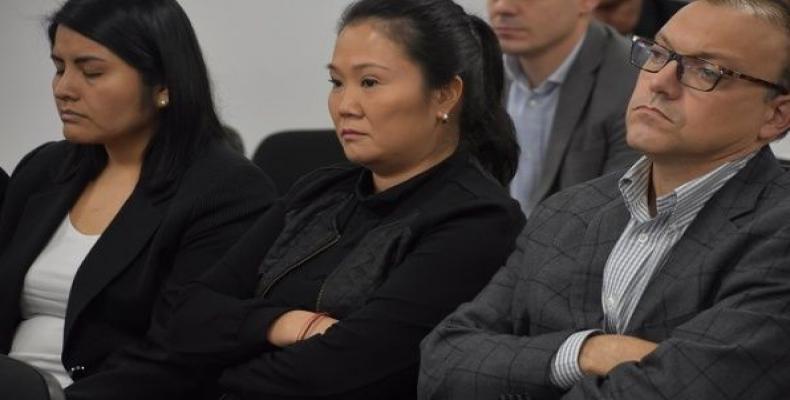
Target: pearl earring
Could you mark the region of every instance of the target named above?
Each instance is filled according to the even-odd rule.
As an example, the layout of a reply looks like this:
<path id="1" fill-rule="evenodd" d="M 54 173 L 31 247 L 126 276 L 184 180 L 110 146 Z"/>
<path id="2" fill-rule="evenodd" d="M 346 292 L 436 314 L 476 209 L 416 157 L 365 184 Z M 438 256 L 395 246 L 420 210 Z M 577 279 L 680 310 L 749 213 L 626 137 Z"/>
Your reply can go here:
<path id="1" fill-rule="evenodd" d="M 448 113 L 444 113 L 441 115 L 441 119 L 442 123 L 447 123 L 449 119 L 449 117 Z"/>
<path id="2" fill-rule="evenodd" d="M 167 106 L 169 102 L 168 98 L 164 97 L 163 97 L 159 99 L 158 103 L 160 107 L 165 107 Z"/>

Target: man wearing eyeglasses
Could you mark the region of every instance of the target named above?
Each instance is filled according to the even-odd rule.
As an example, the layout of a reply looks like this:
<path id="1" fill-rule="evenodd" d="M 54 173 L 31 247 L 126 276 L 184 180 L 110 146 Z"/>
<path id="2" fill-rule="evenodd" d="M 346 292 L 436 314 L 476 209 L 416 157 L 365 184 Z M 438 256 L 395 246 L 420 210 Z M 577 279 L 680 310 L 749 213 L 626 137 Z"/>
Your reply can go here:
<path id="1" fill-rule="evenodd" d="M 419 391 L 421 399 L 780 399 L 790 394 L 790 241 L 790 174 L 785 173 L 767 146 L 790 128 L 790 14 L 785 0 L 697 0 L 678 12 L 660 31 L 655 42 L 639 38 L 633 41 L 630 62 L 641 71 L 627 110 L 627 144 L 646 155 L 624 173 L 614 174 L 565 190 L 543 202 L 533 214 L 518 241 L 516 251 L 479 296 L 450 315 L 423 341 Z"/>

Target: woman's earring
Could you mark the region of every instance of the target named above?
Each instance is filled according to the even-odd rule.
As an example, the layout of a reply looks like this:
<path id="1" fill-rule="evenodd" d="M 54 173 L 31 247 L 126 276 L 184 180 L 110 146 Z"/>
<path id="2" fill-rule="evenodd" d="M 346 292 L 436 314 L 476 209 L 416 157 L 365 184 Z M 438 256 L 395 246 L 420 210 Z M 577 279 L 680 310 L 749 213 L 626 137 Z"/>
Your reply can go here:
<path id="1" fill-rule="evenodd" d="M 169 103 L 169 99 L 166 97 L 161 97 L 158 101 L 158 105 L 162 108 L 166 107 Z"/>
<path id="2" fill-rule="evenodd" d="M 449 119 L 449 117 L 448 113 L 443 113 L 440 118 L 442 123 L 447 123 Z"/>

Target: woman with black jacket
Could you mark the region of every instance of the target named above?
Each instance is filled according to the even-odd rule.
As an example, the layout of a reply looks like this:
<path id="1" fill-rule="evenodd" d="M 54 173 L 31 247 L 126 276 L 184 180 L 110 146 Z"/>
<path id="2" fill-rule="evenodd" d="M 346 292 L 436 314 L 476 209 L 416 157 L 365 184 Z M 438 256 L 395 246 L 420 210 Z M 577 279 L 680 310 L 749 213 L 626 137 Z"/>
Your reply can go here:
<path id="1" fill-rule="evenodd" d="M 52 373 L 65 388 L 69 399 L 104 399 L 137 386 L 158 385 L 147 377 L 156 370 L 135 367 L 138 358 L 160 359 L 167 356 L 160 343 L 150 339 L 152 320 L 164 327 L 173 302 L 182 285 L 211 267 L 272 203 L 275 196 L 266 175 L 227 146 L 213 106 L 207 73 L 192 27 L 180 6 L 174 0 L 69 0 L 52 16 L 48 30 L 54 67 L 52 87 L 66 140 L 42 145 L 19 162 L 8 185 L 0 217 L 0 352 Z"/>
<path id="2" fill-rule="evenodd" d="M 496 37 L 484 21 L 470 15 L 451 0 L 362 0 L 350 5 L 343 17 L 329 69 L 330 81 L 329 110 L 345 154 L 355 165 L 341 165 L 318 170 L 299 181 L 206 276 L 186 288 L 174 314 L 169 337 L 173 351 L 190 360 L 190 365 L 223 370 L 218 382 L 228 398 L 261 399 L 326 398 L 415 399 L 420 340 L 449 312 L 473 297 L 507 258 L 524 218 L 505 188 L 515 171 L 518 152 L 511 123 L 502 106 L 503 71 Z"/>

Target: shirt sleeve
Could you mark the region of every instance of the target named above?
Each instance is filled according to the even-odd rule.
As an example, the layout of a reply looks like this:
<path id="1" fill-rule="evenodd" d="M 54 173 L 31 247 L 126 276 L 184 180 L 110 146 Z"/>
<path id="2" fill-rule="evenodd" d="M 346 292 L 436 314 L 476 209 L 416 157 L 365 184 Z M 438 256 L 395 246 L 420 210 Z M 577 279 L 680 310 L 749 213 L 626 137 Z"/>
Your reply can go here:
<path id="1" fill-rule="evenodd" d="M 562 389 L 566 391 L 585 377 L 579 365 L 579 357 L 582 346 L 586 339 L 595 334 L 601 333 L 600 330 L 591 329 L 578 332 L 568 337 L 562 344 L 554 357 L 550 378 L 551 382 Z"/>

